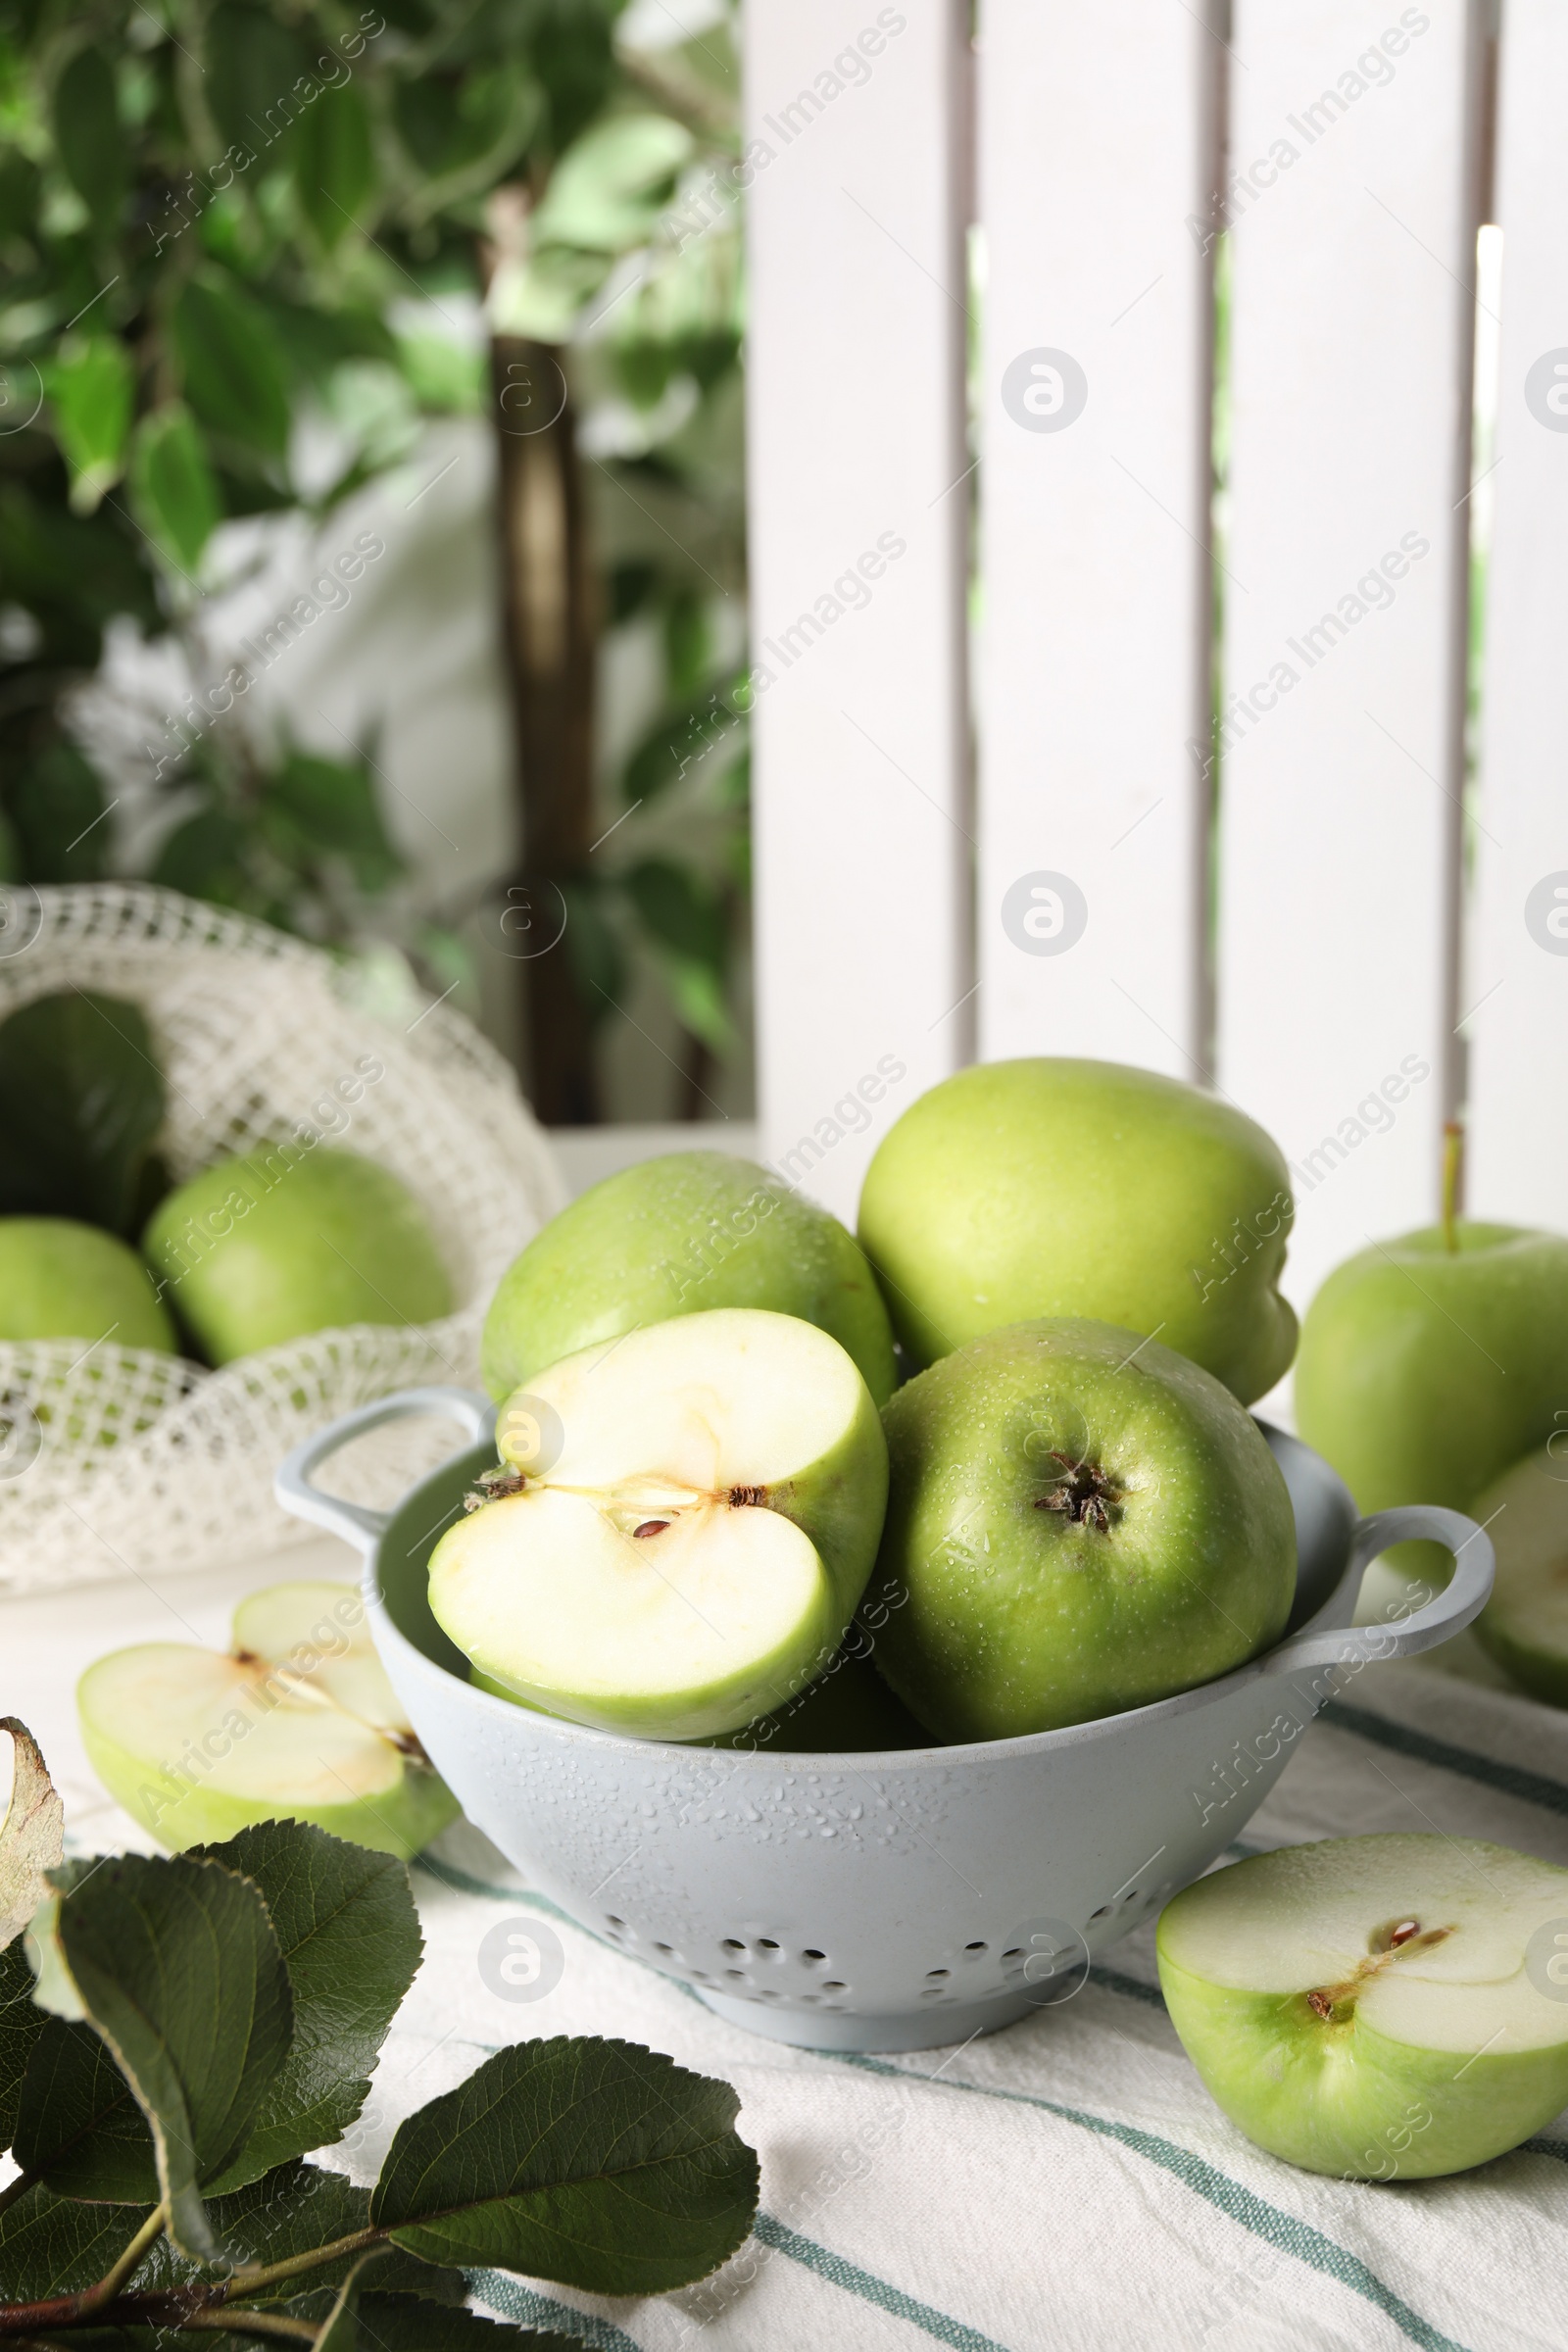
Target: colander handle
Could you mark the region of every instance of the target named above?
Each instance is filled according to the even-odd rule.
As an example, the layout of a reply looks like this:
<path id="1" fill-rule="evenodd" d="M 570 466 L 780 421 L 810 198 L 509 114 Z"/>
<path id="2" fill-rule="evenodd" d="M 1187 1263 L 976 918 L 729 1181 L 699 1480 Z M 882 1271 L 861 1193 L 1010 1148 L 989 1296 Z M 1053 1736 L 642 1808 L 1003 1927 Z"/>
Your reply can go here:
<path id="1" fill-rule="evenodd" d="M 274 1475 L 274 1494 L 281 1506 L 293 1515 L 326 1529 L 368 1552 L 382 1535 L 394 1515 L 324 1494 L 313 1484 L 313 1473 L 345 1444 L 364 1433 L 393 1421 L 428 1414 L 444 1415 L 460 1423 L 472 1444 L 493 1436 L 495 1407 L 487 1396 L 456 1387 L 434 1386 L 405 1390 L 373 1401 L 336 1419 L 291 1450 Z"/>
<path id="2" fill-rule="evenodd" d="M 1265 1663 L 1268 1672 L 1289 1673 L 1334 1665 L 1356 1667 L 1425 1651 L 1459 1632 L 1479 1614 L 1494 1588 L 1494 1558 L 1492 1543 L 1481 1527 L 1463 1514 L 1439 1506 L 1413 1505 L 1389 1509 L 1359 1522 L 1353 1533 L 1347 1570 L 1357 1593 L 1367 1565 L 1394 1544 L 1412 1540 L 1434 1541 L 1454 1554 L 1454 1574 L 1443 1592 L 1406 1616 L 1344 1629 L 1303 1630 L 1272 1650 Z"/>

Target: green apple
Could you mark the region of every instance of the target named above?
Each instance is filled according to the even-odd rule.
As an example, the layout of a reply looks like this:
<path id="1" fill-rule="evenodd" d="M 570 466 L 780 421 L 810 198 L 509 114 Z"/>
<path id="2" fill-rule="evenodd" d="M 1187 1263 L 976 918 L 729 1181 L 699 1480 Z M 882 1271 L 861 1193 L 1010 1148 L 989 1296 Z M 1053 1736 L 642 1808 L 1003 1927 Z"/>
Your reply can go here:
<path id="1" fill-rule="evenodd" d="M 1305 1315 L 1294 1385 L 1298 1433 L 1344 1477 L 1363 1513 L 1420 1501 L 1469 1511 L 1479 1494 L 1511 1464 L 1545 1442 L 1568 1409 L 1568 1238 L 1499 1225 L 1458 1222 L 1450 1249 L 1442 1225 L 1377 1244 L 1347 1260 L 1321 1286 Z M 1406 1544 L 1387 1555 L 1396 1566 L 1446 1585 L 1452 1568 L 1449 1555 L 1434 1544 Z"/>
<path id="2" fill-rule="evenodd" d="M 641 1326 L 718 1308 L 759 1308 L 801 1318 L 827 1332 L 849 1351 L 879 1406 L 896 1383 L 892 1334 L 877 1286 L 857 1244 L 837 1219 L 755 1163 L 713 1152 L 684 1152 L 643 1161 L 599 1183 L 554 1218 L 517 1257 L 499 1285 L 483 1330 L 483 1372 L 492 1395 L 502 1399 L 550 1363 Z"/>
<path id="3" fill-rule="evenodd" d="M 836 1654 L 872 1566 L 886 1499 L 886 1450 L 875 1407 L 859 1371 L 838 1343 L 808 1322 L 759 1309 L 712 1309 L 679 1317 L 577 1353 L 542 1372 L 501 1411 L 497 1442 L 512 1474 L 491 1475 L 470 1515 L 445 1533 L 429 1561 L 429 1600 L 435 1618 L 483 1677 L 532 1705 L 597 1727 L 651 1739 L 693 1740 L 747 1725 L 801 1691 Z"/>
<path id="4" fill-rule="evenodd" d="M 1568 1708 L 1568 1435 L 1560 1431 L 1556 1440 L 1520 1462 L 1474 1500 L 1471 1514 L 1488 1527 L 1497 1564 L 1492 1595 L 1472 1629 L 1476 1639 L 1521 1689 L 1549 1704 Z"/>
<path id="5" fill-rule="evenodd" d="M 74 1339 L 116 1342 L 116 1348 L 156 1348 L 164 1354 L 179 1354 L 174 1328 L 136 1250 L 94 1225 L 79 1225 L 70 1216 L 0 1216 L 0 1339 Z"/>
<path id="6" fill-rule="evenodd" d="M 254 1594 L 236 1610 L 230 1653 L 175 1642 L 144 1643 L 110 1654 L 88 1669 L 77 1687 L 78 1713 L 88 1758 L 106 1788 L 129 1815 L 172 1850 L 223 1839 L 257 1821 L 288 1817 L 308 1821 L 343 1838 L 408 1859 L 458 1815 L 457 1801 L 432 1770 L 371 1646 L 362 1599 L 351 1585 L 296 1580 Z"/>
<path id="7" fill-rule="evenodd" d="M 1291 1364 L 1297 1318 L 1277 1290 L 1293 1212 L 1286 1162 L 1268 1135 L 1230 1103 L 1172 1079 L 1118 1063 L 1045 1057 L 973 1065 L 925 1094 L 894 1124 L 870 1162 L 859 1204 L 858 1237 L 883 1286 L 902 1347 L 920 1367 L 995 1328 L 1040 1317 L 1087 1316 L 1158 1339 L 1204 1367 L 1247 1402 L 1268 1391 Z"/>
<path id="8" fill-rule="evenodd" d="M 1164 1907 L 1157 1929 L 1158 1973 L 1172 2023 L 1210 2094 L 1229 2118 L 1256 2144 L 1301 2168 L 1356 2180 L 1428 2178 L 1465 2170 L 1515 2147 L 1568 2104 L 1568 1872 L 1494 1844 L 1439 1834 L 1368 1836 L 1281 1848 L 1203 1877 Z"/>
<path id="9" fill-rule="evenodd" d="M 0 1218 L 0 1341 L 24 1341 L 61 1338 L 177 1353 L 175 1331 L 143 1262 L 122 1241 L 93 1226 L 63 1218 L 19 1216 Z"/>
<path id="10" fill-rule="evenodd" d="M 349 1325 L 422 1323 L 452 1311 L 453 1288 L 422 1208 L 401 1179 L 377 1163 L 346 1150 L 278 1145 L 212 1165 L 179 1187 L 162 1201 L 143 1234 L 144 1252 L 164 1280 L 177 1314 L 215 1366 L 311 1333 Z"/>
<path id="11" fill-rule="evenodd" d="M 1093 1320 L 1041 1320 L 990 1333 L 941 1359 L 899 1391 L 883 1413 L 891 1465 L 888 1517 L 869 1606 L 887 1611 L 873 1660 L 915 1716 L 952 1740 L 986 1740 L 1037 1732 L 1135 1708 L 1224 1674 L 1280 1638 L 1293 1604 L 1297 1564 L 1293 1509 L 1283 1478 L 1257 1427 L 1220 1381 L 1160 1344 Z"/>

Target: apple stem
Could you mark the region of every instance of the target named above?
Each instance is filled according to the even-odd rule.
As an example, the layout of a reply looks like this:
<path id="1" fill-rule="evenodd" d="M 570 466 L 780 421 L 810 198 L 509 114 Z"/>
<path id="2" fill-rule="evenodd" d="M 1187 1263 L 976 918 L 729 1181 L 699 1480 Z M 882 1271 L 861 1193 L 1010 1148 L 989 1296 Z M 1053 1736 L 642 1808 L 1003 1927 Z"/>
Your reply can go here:
<path id="1" fill-rule="evenodd" d="M 1445 1123 L 1442 1182 L 1442 1220 L 1446 1250 L 1451 1254 L 1458 1253 L 1457 1211 L 1462 1166 L 1464 1131 L 1461 1122 L 1451 1120 Z"/>

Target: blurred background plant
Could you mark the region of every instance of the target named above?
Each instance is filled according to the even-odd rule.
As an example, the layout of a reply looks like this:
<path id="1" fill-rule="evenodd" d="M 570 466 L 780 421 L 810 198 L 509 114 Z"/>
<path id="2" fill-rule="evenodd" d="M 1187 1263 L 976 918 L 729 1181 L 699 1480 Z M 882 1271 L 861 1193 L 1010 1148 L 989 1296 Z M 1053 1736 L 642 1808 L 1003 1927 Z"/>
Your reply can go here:
<path id="1" fill-rule="evenodd" d="M 328 747 L 300 740 L 287 706 L 269 722 L 210 622 L 286 526 L 313 534 L 415 454 L 434 418 L 488 417 L 494 455 L 498 628 L 512 731 L 516 863 L 485 880 L 517 1000 L 509 1031 L 537 1109 L 550 1124 L 602 1116 L 607 1037 L 653 973 L 675 1016 L 664 1115 L 699 1116 L 742 1039 L 749 841 L 745 719 L 738 74 L 725 0 L 691 38 L 642 37 L 658 0 L 3 0 L 0 38 L 0 855 L 9 880 L 56 883 L 134 870 L 372 959 L 395 950 L 424 984 L 476 997 L 470 908 L 421 887 L 398 842 L 374 728 Z M 126 634 L 177 680 L 124 774 L 95 760 L 82 698 Z"/>

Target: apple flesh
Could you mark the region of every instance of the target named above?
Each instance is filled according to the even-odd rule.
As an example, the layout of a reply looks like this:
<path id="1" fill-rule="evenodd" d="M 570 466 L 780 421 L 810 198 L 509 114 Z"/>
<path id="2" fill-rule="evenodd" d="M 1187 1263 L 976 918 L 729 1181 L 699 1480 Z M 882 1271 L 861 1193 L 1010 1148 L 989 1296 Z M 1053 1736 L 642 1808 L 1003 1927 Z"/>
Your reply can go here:
<path id="1" fill-rule="evenodd" d="M 172 1850 L 222 1840 L 262 1819 L 306 1820 L 343 1838 L 408 1859 L 457 1816 L 458 1803 L 430 1767 L 371 1646 L 363 1605 L 353 1586 L 302 1580 L 270 1588 L 240 1604 L 229 1654 L 172 1642 L 141 1644 L 113 1653 L 86 1670 L 77 1688 L 78 1713 L 88 1758 L 107 1790 L 129 1815 Z"/>
<path id="2" fill-rule="evenodd" d="M 541 1373 L 499 1416 L 502 1463 L 521 1463 L 439 1542 L 429 1563 L 431 1611 L 487 1684 L 544 1710 L 604 1729 L 651 1739 L 695 1740 L 749 1724 L 804 1690 L 838 1650 L 873 1561 L 886 1498 L 886 1445 L 864 1380 L 839 1344 L 806 1321 L 755 1309 L 719 1309 L 679 1317 L 576 1354 Z M 560 1432 L 556 1446 L 540 1454 L 540 1422 Z"/>
<path id="3" fill-rule="evenodd" d="M 178 1350 L 174 1328 L 144 1264 L 124 1243 L 98 1228 L 70 1219 L 19 1216 L 0 1218 L 0 1340 L 12 1342 L 62 1338 L 174 1353 Z"/>
<path id="4" fill-rule="evenodd" d="M 995 1328 L 1043 1317 L 1089 1317 L 1158 1339 L 1215 1375 L 1245 1403 L 1266 1393 L 1291 1364 L 1297 1318 L 1277 1290 L 1293 1212 L 1286 1161 L 1265 1132 L 1226 1102 L 1166 1077 L 1118 1063 L 1045 1057 L 972 1065 L 927 1093 L 899 1119 L 876 1151 L 860 1197 L 858 1237 L 883 1286 L 900 1343 L 920 1367 Z"/>
<path id="5" fill-rule="evenodd" d="M 1305 1316 L 1294 1383 L 1298 1432 L 1345 1479 L 1364 1514 L 1418 1501 L 1468 1511 L 1489 1483 L 1551 1436 L 1558 1407 L 1568 1400 L 1568 1238 L 1511 1227 L 1460 1221 L 1451 1251 L 1439 1226 L 1378 1244 L 1341 1264 L 1319 1289 Z M 1434 1544 L 1405 1544 L 1387 1555 L 1394 1566 L 1445 1586 L 1451 1572 L 1450 1556 Z"/>
<path id="6" fill-rule="evenodd" d="M 180 1186 L 161 1202 L 142 1236 L 145 1254 L 164 1280 L 177 1314 L 214 1366 L 331 1327 L 426 1323 L 452 1311 L 452 1285 L 422 1208 L 400 1178 L 377 1163 L 348 1151 L 279 1145 L 215 1164 Z"/>
<path id="7" fill-rule="evenodd" d="M 876 1283 L 856 1241 L 830 1212 L 802 1198 L 760 1165 L 715 1152 L 687 1152 L 656 1157 L 603 1180 L 555 1217 L 517 1257 L 501 1281 L 485 1321 L 481 1357 L 491 1396 L 502 1399 L 547 1366 L 590 1346 L 607 1344 L 637 1327 L 720 1308 L 755 1308 L 796 1316 L 829 1333 L 851 1354 L 878 1406 L 892 1393 L 896 1378 L 892 1332 Z"/>
<path id="8" fill-rule="evenodd" d="M 1496 1569 L 1492 1596 L 1471 1630 L 1484 1648 L 1521 1689 L 1548 1704 L 1568 1707 L 1568 1461 L 1555 1441 L 1516 1465 L 1473 1502 L 1473 1515 L 1486 1525 L 1494 1546 Z"/>
<path id="9" fill-rule="evenodd" d="M 1297 1565 L 1294 1517 L 1286 1484 L 1257 1427 L 1219 1381 L 1162 1345 L 1089 1319 L 1040 1320 L 984 1335 L 906 1384 L 885 1409 L 891 1494 L 871 1600 L 887 1612 L 873 1661 L 915 1716 L 951 1740 L 986 1740 L 1043 1731 L 1141 1706 L 1226 1673 L 1280 1638 L 1293 1603 Z"/>
<path id="10" fill-rule="evenodd" d="M 1383 1835 L 1285 1847 L 1201 1878 L 1163 1909 L 1156 1934 L 1160 1982 L 1175 2029 L 1216 2104 L 1255 2143 L 1300 2168 L 1355 2180 L 1427 2178 L 1467 2170 L 1518 2145 L 1568 2104 L 1568 1872 L 1497 1845 L 1436 1835 Z"/>

